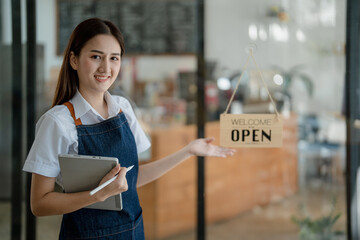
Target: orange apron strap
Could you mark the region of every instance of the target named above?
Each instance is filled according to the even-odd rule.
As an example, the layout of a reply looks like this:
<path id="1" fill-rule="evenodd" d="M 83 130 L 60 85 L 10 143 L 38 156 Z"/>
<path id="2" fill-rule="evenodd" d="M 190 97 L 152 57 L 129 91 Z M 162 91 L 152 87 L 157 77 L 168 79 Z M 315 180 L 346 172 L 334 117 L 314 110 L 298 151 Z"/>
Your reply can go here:
<path id="1" fill-rule="evenodd" d="M 72 104 L 73 103 L 68 102 L 65 102 L 64 104 L 69 110 L 74 120 L 76 126 L 82 125 L 82 123 L 80 119 L 81 118 L 76 119 L 75 114 L 74 108 Z"/>

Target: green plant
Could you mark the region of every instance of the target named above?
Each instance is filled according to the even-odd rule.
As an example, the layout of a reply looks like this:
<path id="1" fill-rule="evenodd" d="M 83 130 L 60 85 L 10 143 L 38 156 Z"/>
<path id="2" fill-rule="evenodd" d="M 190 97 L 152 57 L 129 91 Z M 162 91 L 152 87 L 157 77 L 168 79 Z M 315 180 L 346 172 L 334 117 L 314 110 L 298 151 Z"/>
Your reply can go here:
<path id="1" fill-rule="evenodd" d="M 313 80 L 307 74 L 303 73 L 302 68 L 303 70 L 304 65 L 297 65 L 293 67 L 292 67 L 288 70 L 282 69 L 282 68 L 278 66 L 274 66 L 275 71 L 276 71 L 282 76 L 283 80 L 283 93 L 287 95 L 289 97 L 291 97 L 290 92 L 289 92 L 291 84 L 297 79 L 302 81 L 310 97 L 314 96 L 313 95 L 314 89 Z"/>
<path id="2" fill-rule="evenodd" d="M 334 200 L 332 205 L 332 209 L 329 214 L 329 215 L 318 218 L 313 219 L 308 216 L 303 216 L 299 217 L 291 216 L 291 220 L 300 227 L 299 234 L 299 240 L 335 240 L 337 236 L 343 236 L 345 232 L 339 231 L 333 231 L 333 227 L 336 222 L 340 217 L 342 213 L 336 213 L 335 215 L 335 210 L 336 200 Z M 304 212 L 304 205 L 301 205 L 302 212 Z"/>

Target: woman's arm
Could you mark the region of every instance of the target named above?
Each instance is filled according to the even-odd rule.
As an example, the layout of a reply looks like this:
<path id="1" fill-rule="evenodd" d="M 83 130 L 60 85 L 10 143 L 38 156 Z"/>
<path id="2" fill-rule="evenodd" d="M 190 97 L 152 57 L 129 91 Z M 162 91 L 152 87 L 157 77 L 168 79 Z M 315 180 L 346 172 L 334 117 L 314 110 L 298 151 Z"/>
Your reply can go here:
<path id="1" fill-rule="evenodd" d="M 31 192 L 31 207 L 32 211 L 35 216 L 42 216 L 66 214 L 77 210 L 92 204 L 96 202 L 103 201 L 109 197 L 122 192 L 126 191 L 128 187 L 125 176 L 126 172 L 126 168 L 121 168 L 119 164 L 105 176 L 100 183 L 101 184 L 119 173 L 115 181 L 110 184 L 109 185 L 92 196 L 90 196 L 89 191 L 74 193 L 60 193 L 54 191 L 55 183 L 55 178 L 47 177 L 33 173 L 32 175 Z"/>
<path id="2" fill-rule="evenodd" d="M 139 171 L 137 187 L 140 187 L 158 178 L 188 158 L 195 155 L 200 156 L 225 157 L 234 155 L 235 150 L 216 146 L 209 143 L 214 142 L 214 138 L 207 138 L 205 139 L 197 139 L 188 144 L 188 145 L 177 152 L 161 159 L 147 164 L 142 165 L 139 167 Z"/>

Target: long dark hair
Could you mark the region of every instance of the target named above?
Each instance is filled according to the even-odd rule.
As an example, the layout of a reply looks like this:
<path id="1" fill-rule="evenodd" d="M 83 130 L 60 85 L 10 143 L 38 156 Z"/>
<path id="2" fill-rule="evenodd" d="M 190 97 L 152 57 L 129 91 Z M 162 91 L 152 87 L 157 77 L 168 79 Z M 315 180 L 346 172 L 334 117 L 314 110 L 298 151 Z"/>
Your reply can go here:
<path id="1" fill-rule="evenodd" d="M 58 80 L 52 105 L 53 106 L 62 104 L 70 100 L 75 94 L 76 90 L 79 86 L 79 81 L 77 73 L 70 65 L 70 53 L 73 52 L 75 56 L 79 56 L 82 49 L 86 42 L 97 35 L 102 34 L 111 35 L 115 37 L 120 44 L 121 52 L 121 56 L 124 54 L 125 48 L 123 37 L 120 31 L 113 23 L 109 21 L 96 18 L 92 18 L 86 20 L 82 22 L 75 28 L 70 37 L 68 44 L 64 53 L 63 61 L 58 78 Z"/>

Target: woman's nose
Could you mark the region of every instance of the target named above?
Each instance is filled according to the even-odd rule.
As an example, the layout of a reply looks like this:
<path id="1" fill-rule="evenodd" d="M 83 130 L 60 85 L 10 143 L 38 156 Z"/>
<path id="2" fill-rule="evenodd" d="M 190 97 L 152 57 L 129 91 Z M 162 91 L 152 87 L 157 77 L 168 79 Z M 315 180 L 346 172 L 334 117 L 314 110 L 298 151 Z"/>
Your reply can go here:
<path id="1" fill-rule="evenodd" d="M 110 67 L 109 67 L 110 65 L 108 61 L 107 60 L 103 60 L 102 62 L 101 60 L 101 63 L 98 69 L 99 72 L 104 73 L 109 73 L 110 71 Z"/>

